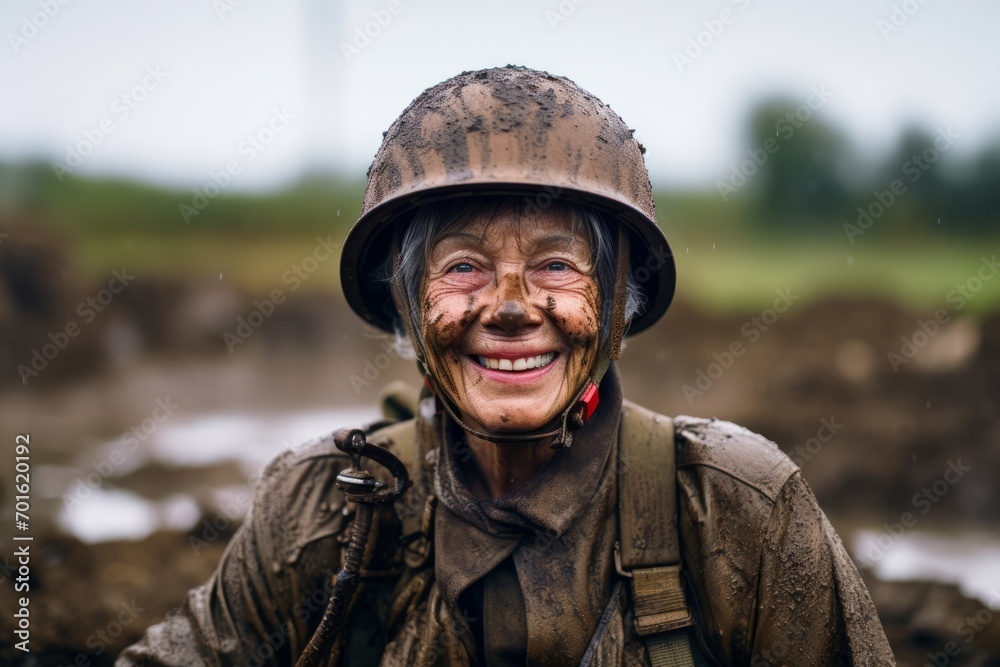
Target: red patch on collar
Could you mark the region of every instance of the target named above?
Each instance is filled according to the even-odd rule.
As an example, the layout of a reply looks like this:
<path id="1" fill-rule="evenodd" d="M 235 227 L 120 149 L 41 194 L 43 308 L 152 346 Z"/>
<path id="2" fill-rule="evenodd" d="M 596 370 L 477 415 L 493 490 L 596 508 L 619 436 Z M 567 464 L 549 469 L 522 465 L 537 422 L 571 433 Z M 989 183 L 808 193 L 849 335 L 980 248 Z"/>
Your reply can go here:
<path id="1" fill-rule="evenodd" d="M 598 386 L 591 381 L 585 390 L 580 400 L 583 408 L 582 415 L 583 421 L 586 422 L 594 413 L 599 403 L 599 395 Z"/>

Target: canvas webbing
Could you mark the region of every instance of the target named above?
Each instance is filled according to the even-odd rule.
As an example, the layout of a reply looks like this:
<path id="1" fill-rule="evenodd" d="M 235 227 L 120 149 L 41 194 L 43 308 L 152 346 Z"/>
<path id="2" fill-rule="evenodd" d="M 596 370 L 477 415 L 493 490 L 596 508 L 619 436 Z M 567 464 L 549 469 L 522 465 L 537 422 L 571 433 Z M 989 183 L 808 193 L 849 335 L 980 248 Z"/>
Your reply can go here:
<path id="1" fill-rule="evenodd" d="M 618 510 L 620 531 L 618 556 L 620 569 L 631 577 L 635 632 L 642 637 L 653 667 L 693 667 L 697 664 L 692 653 L 688 627 L 693 626 L 693 619 L 687 606 L 681 579 L 681 563 L 677 515 L 675 447 L 673 420 L 625 400 L 622 407 L 618 469 L 619 489 Z"/>
<path id="2" fill-rule="evenodd" d="M 685 629 L 661 633 L 644 638 L 647 651 L 652 667 L 700 667 L 707 664 L 696 654 L 692 653 L 689 631 Z"/>

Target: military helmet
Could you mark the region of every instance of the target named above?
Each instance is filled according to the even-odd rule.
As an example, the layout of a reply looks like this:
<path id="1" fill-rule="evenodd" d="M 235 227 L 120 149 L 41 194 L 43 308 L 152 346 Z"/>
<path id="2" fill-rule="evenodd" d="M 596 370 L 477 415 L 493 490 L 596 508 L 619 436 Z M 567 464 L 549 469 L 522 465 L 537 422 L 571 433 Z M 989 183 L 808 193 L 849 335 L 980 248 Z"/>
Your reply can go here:
<path id="1" fill-rule="evenodd" d="M 622 119 L 604 103 L 566 78 L 522 67 L 507 67 L 465 72 L 425 90 L 390 126 L 370 168 L 361 216 L 347 236 L 341 259 L 341 283 L 350 307 L 367 322 L 389 332 L 393 327 L 394 307 L 388 282 L 376 279 L 389 256 L 395 225 L 401 215 L 425 204 L 450 198 L 483 195 L 512 195 L 542 210 L 556 200 L 596 206 L 629 230 L 631 273 L 646 297 L 644 309 L 634 317 L 627 333 L 636 334 L 656 322 L 669 307 L 675 288 L 676 274 L 672 254 L 656 220 L 651 187 L 643 158 L 644 150 Z"/>

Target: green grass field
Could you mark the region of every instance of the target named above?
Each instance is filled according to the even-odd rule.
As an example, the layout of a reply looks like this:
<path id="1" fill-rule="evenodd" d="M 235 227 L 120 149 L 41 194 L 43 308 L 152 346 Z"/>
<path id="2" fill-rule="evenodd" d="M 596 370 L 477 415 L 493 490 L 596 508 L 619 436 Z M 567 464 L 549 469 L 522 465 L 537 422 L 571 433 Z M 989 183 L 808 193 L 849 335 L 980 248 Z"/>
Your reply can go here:
<path id="1" fill-rule="evenodd" d="M 288 190 L 260 196 L 223 194 L 212 200 L 190 223 L 185 223 L 178 206 L 191 202 L 193 191 L 166 190 L 124 181 L 71 179 L 57 184 L 46 171 L 21 168 L 15 210 L 52 226 L 67 239 L 77 266 L 94 280 L 123 265 L 144 275 L 201 280 L 219 280 L 261 295 L 279 284 L 283 273 L 313 253 L 319 235 L 340 242 L 359 213 L 364 183 L 312 178 Z M 678 295 L 716 312 L 761 310 L 775 300 L 775 290 L 788 288 L 808 301 L 834 295 L 884 298 L 921 311 L 947 307 L 948 292 L 974 278 L 983 261 L 1000 251 L 1000 230 L 978 237 L 887 218 L 850 244 L 838 220 L 809 225 L 809 231 L 762 230 L 743 201 L 725 203 L 711 193 L 658 193 L 658 215 L 672 245 L 679 271 Z M 983 313 L 1000 309 L 1000 278 L 985 282 L 968 302 L 968 312 Z M 338 289 L 337 259 L 324 263 L 304 286 L 310 289 Z"/>
<path id="2" fill-rule="evenodd" d="M 952 306 L 946 302 L 949 291 L 975 277 L 984 257 L 993 257 L 1000 241 L 940 243 L 923 242 L 901 246 L 874 240 L 853 246 L 807 239 L 777 240 L 737 238 L 681 230 L 671 236 L 678 268 L 678 295 L 716 312 L 761 310 L 775 299 L 775 290 L 788 288 L 808 301 L 829 296 L 881 297 L 920 311 Z M 311 254 L 317 245 L 316 234 L 276 235 L 199 233 L 184 235 L 137 234 L 84 237 L 76 246 L 78 266 L 95 279 L 122 265 L 148 275 L 205 280 L 219 279 L 252 292 L 263 293 L 278 285 L 282 274 Z M 983 313 L 1000 309 L 1000 275 L 994 280 L 986 281 L 968 302 L 968 313 Z M 339 277 L 336 259 L 323 264 L 304 286 L 313 289 L 338 289 Z"/>
<path id="3" fill-rule="evenodd" d="M 977 286 L 976 273 L 983 264 L 983 257 L 995 257 L 1000 246 L 1000 237 L 987 242 L 918 243 L 902 246 L 874 240 L 869 244 L 859 243 L 854 246 L 806 240 L 775 241 L 745 240 L 733 243 L 704 241 L 675 249 L 679 275 L 678 292 L 717 311 L 757 310 L 773 302 L 776 289 L 790 288 L 808 301 L 829 296 L 851 296 L 884 298 L 917 310 L 931 310 L 954 307 L 947 302 L 949 292 L 973 280 L 966 288 L 969 292 Z M 992 280 L 981 283 L 981 288 L 968 300 L 967 312 L 980 314 L 1000 309 L 1000 278 L 1000 274 Z"/>

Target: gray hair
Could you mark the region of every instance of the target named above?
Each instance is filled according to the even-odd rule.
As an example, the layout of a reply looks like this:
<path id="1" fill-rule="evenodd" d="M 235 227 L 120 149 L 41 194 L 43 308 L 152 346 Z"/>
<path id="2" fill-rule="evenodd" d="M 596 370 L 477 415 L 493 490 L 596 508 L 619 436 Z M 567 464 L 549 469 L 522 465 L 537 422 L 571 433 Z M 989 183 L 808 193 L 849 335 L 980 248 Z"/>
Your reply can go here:
<path id="1" fill-rule="evenodd" d="M 498 214 L 511 211 L 518 223 L 533 203 L 529 198 L 521 201 L 509 196 L 485 196 L 440 201 L 422 206 L 411 213 L 411 218 L 398 244 L 399 253 L 393 274 L 393 257 L 389 258 L 383 272 L 383 280 L 394 280 L 406 290 L 410 308 L 409 316 L 417 336 L 421 330 L 420 291 L 425 267 L 433 249 L 444 236 L 484 216 L 491 222 Z M 590 244 L 593 270 L 601 297 L 600 332 L 600 345 L 604 345 L 609 335 L 614 299 L 605 297 L 614 293 L 618 240 L 615 231 L 618 223 L 610 220 L 607 214 L 595 208 L 572 202 L 553 201 L 549 206 L 568 214 L 574 233 L 582 229 Z M 626 283 L 625 319 L 627 323 L 641 311 L 646 299 L 630 269 Z M 415 358 L 413 347 L 401 322 L 397 317 L 395 347 L 402 357 Z"/>

